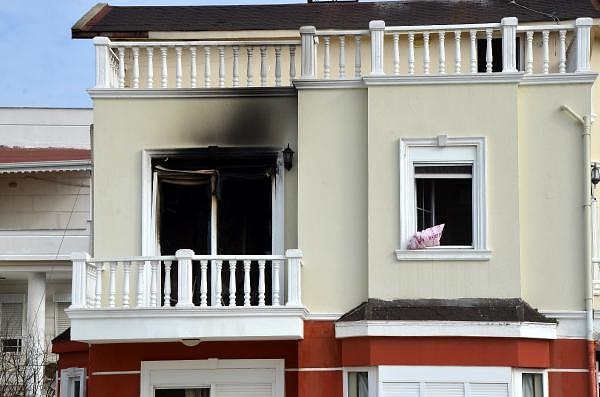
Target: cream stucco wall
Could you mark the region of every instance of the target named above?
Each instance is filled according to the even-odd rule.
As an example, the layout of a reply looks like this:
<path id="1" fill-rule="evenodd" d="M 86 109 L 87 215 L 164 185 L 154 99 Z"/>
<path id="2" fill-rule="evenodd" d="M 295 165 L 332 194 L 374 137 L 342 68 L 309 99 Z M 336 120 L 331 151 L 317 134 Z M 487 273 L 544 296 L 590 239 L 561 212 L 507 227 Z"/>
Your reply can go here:
<path id="1" fill-rule="evenodd" d="M 297 101 L 295 96 L 247 98 L 127 99 L 96 99 L 94 103 L 95 128 L 93 137 L 94 151 L 94 249 L 95 256 L 135 255 L 141 253 L 141 154 L 143 149 L 159 149 L 198 148 L 212 145 L 225 146 L 271 146 L 284 147 L 289 143 L 294 149 L 297 141 Z M 285 248 L 297 248 L 296 218 L 297 168 L 285 172 Z"/>
<path id="2" fill-rule="evenodd" d="M 513 84 L 482 85 L 426 86 L 369 87 L 369 138 L 368 142 L 369 162 L 368 186 L 369 230 L 369 296 L 388 299 L 403 298 L 516 297 L 522 293 L 519 272 L 519 219 L 517 175 L 517 86 Z M 486 137 L 487 180 L 488 248 L 493 251 L 490 261 L 397 261 L 393 250 L 400 248 L 399 224 L 401 215 L 399 208 L 399 142 L 401 138 L 418 137 L 434 137 L 441 134 L 456 137 Z"/>
<path id="3" fill-rule="evenodd" d="M 368 263 L 367 250 L 367 101 L 366 90 L 361 89 L 351 90 L 338 90 L 299 91 L 299 138 L 298 243 L 304 253 L 303 286 L 303 301 L 313 313 L 344 313 L 367 298 Z"/>

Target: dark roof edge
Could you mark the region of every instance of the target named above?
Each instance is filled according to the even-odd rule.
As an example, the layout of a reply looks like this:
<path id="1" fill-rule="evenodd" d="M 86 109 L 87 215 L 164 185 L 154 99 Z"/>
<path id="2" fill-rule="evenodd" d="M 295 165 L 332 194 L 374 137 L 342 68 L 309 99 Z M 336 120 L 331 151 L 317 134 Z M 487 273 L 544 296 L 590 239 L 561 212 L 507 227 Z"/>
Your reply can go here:
<path id="1" fill-rule="evenodd" d="M 99 2 L 91 8 L 78 20 L 74 24 L 71 29 L 72 38 L 92 38 L 98 34 L 90 35 L 85 33 L 85 29 L 90 22 L 96 21 L 101 18 L 105 15 L 110 11 L 111 7 L 108 3 Z"/>

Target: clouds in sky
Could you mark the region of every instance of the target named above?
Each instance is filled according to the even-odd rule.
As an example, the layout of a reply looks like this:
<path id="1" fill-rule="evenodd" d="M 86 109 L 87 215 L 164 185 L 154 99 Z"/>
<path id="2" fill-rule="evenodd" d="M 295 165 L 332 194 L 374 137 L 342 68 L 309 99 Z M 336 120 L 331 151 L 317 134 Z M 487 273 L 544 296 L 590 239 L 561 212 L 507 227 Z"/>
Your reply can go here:
<path id="1" fill-rule="evenodd" d="M 91 40 L 71 40 L 70 27 L 98 1 L 94 0 L 0 0 L 0 53 L 2 57 L 0 64 L 0 106 L 83 107 L 91 107 L 91 101 L 85 90 L 93 85 L 94 74 L 94 55 Z M 275 1 L 241 0 L 209 1 L 205 0 L 122 0 L 109 3 L 116 5 L 168 5 L 247 4 L 304 2 L 300 0 Z"/>

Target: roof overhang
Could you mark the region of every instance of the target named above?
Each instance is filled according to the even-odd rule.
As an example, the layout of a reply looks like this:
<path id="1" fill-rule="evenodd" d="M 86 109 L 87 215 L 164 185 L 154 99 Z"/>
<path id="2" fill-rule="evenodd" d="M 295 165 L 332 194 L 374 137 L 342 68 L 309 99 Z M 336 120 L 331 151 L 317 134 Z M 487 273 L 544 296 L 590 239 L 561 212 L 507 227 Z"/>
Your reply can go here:
<path id="1" fill-rule="evenodd" d="M 11 174 L 30 173 L 49 172 L 90 171 L 92 168 L 91 160 L 66 160 L 64 161 L 50 161 L 28 162 L 0 163 L 0 174 Z"/>

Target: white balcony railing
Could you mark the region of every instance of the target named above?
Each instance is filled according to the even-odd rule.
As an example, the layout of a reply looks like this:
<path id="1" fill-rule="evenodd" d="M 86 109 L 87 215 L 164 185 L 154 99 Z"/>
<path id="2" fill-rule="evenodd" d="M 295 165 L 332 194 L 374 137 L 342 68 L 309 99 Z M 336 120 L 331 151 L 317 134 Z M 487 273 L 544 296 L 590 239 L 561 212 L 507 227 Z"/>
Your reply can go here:
<path id="1" fill-rule="evenodd" d="M 85 254 L 74 254 L 73 258 L 72 301 L 71 309 L 108 309 L 161 307 L 166 310 L 173 308 L 208 307 L 263 306 L 301 306 L 300 262 L 302 254 L 299 250 L 288 250 L 285 255 L 196 255 L 190 250 L 178 250 L 175 256 L 129 257 L 124 258 L 92 259 Z M 236 278 L 239 270 L 243 270 L 243 290 L 238 292 Z M 285 290 L 281 287 L 280 278 L 284 273 L 287 277 Z M 257 282 L 251 282 L 251 272 L 257 274 Z M 171 269 L 176 269 L 176 280 L 171 279 Z M 266 285 L 267 273 L 271 282 L 270 289 Z M 200 294 L 194 303 L 194 289 Z M 209 281 L 213 287 L 212 292 L 208 290 Z M 266 290 L 270 290 L 270 297 L 265 296 Z M 198 276 L 194 277 L 194 267 L 196 267 Z M 227 278 L 223 278 L 225 271 Z"/>
<path id="2" fill-rule="evenodd" d="M 536 25 L 519 25 L 515 17 L 506 17 L 500 23 L 478 24 L 410 26 L 386 26 L 384 21 L 373 21 L 363 30 L 318 30 L 313 25 L 299 28 L 300 40 L 212 41 L 112 41 L 104 37 L 95 37 L 96 55 L 96 88 L 139 89 L 231 88 L 256 86 L 265 87 L 291 86 L 295 80 L 336 80 L 359 79 L 370 76 L 461 75 L 484 75 L 492 73 L 514 73 L 521 70 L 527 75 L 585 73 L 590 71 L 590 31 L 592 22 L 591 18 L 578 18 L 574 24 Z M 497 39 L 501 40 L 501 67 L 496 66 L 494 44 Z M 300 58 L 295 57 L 297 46 L 301 47 Z M 516 60 L 523 57 L 519 66 Z M 296 77 L 297 67 L 301 73 Z M 370 71 L 366 66 L 370 60 Z"/>

